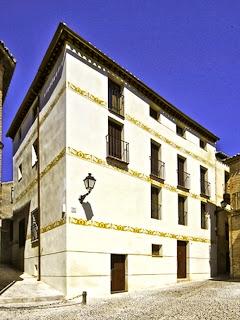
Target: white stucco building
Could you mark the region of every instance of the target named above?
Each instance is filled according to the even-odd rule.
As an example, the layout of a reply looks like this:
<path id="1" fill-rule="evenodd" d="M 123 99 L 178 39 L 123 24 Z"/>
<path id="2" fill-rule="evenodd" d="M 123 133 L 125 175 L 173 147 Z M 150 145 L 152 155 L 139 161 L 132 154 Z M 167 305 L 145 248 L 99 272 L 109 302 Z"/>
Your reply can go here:
<path id="1" fill-rule="evenodd" d="M 215 159 L 217 137 L 184 114 L 65 25 L 60 23 L 33 82 L 7 133 L 13 139 L 14 195 L 14 216 L 12 246 L 12 262 L 32 275 L 37 275 L 39 271 L 37 228 L 39 213 L 38 206 L 40 202 L 40 241 L 41 279 L 70 297 L 75 296 L 85 290 L 90 296 L 105 295 L 115 292 L 156 287 L 182 279 L 206 279 L 217 272 L 217 258 L 215 224 L 215 210 L 222 200 L 224 179 L 224 172 L 229 168 Z M 85 191 L 83 180 L 89 173 L 96 179 L 95 187 L 81 205 L 78 199 Z M 40 109 L 39 120 L 40 131 L 38 141 L 37 118 L 38 105 Z M 37 178 L 39 167 L 40 185 Z"/>

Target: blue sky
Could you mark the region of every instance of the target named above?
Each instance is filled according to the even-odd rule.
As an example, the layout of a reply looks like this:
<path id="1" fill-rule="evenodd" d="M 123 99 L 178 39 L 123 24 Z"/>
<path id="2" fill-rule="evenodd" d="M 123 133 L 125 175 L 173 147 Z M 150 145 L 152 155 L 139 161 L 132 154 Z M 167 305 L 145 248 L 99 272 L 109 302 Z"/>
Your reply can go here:
<path id="1" fill-rule="evenodd" d="M 166 1 L 158 0 L 74 0 L 65 1 L 45 0 L 38 1 L 30 0 L 21 1 L 17 0 L 1 1 L 0 38 L 15 56 L 17 63 L 15 72 L 4 107 L 4 134 L 5 134 L 32 81 L 59 22 L 64 21 L 67 25 L 135 75 L 166 99 L 195 120 L 221 138 L 217 148 L 231 155 L 240 151 L 238 140 L 240 136 L 239 119 L 240 85 L 240 1 L 214 0 L 170 0 Z M 11 140 L 4 138 L 3 180 L 11 179 Z"/>

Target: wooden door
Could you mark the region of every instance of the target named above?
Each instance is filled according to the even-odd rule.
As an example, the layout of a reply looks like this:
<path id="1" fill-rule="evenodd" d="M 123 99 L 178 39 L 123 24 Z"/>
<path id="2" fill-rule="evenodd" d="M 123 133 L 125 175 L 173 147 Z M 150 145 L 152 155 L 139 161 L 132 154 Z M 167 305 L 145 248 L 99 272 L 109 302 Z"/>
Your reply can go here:
<path id="1" fill-rule="evenodd" d="M 186 278 L 186 249 L 187 243 L 184 241 L 177 241 L 177 278 Z"/>
<path id="2" fill-rule="evenodd" d="M 111 254 L 111 291 L 112 293 L 117 292 L 125 291 L 125 264 L 126 256 L 124 255 Z"/>

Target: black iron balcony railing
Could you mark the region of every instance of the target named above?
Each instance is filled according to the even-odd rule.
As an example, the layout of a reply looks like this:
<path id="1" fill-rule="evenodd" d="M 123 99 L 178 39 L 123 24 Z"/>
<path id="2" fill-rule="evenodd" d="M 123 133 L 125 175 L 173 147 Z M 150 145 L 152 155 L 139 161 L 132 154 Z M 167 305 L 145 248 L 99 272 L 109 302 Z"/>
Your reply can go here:
<path id="1" fill-rule="evenodd" d="M 178 175 L 178 186 L 183 187 L 187 189 L 190 189 L 190 174 L 186 172 L 182 171 L 177 170 L 179 171 L 177 171 Z"/>
<path id="2" fill-rule="evenodd" d="M 210 182 L 209 182 L 205 180 L 201 180 L 200 184 L 201 186 L 201 194 L 205 195 L 209 197 L 210 197 L 211 190 L 210 186 L 211 186 Z"/>
<path id="3" fill-rule="evenodd" d="M 152 203 L 151 206 L 151 218 L 160 220 L 162 217 L 162 208 L 161 204 L 156 203 Z"/>
<path id="4" fill-rule="evenodd" d="M 107 135 L 106 138 L 106 145 L 107 157 L 110 157 L 115 158 L 122 161 L 126 163 L 129 163 L 129 143 L 122 140 L 116 138 L 110 135 Z"/>
<path id="5" fill-rule="evenodd" d="M 165 163 L 163 161 L 156 159 L 152 157 L 150 157 L 151 165 L 151 175 L 153 175 L 163 180 L 165 180 Z"/>
<path id="6" fill-rule="evenodd" d="M 187 225 L 187 218 L 188 212 L 186 211 L 180 211 L 178 214 L 178 224 L 183 225 Z"/>
<path id="7" fill-rule="evenodd" d="M 119 115 L 124 116 L 124 95 L 119 95 L 121 96 L 116 95 L 112 95 L 108 106 L 109 110 L 110 110 Z"/>

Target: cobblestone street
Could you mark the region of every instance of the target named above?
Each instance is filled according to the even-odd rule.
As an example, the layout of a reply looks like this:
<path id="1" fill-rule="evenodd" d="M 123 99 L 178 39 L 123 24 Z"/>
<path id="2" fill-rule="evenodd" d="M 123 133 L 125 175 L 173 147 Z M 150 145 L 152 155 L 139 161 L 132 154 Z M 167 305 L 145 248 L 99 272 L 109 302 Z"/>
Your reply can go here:
<path id="1" fill-rule="evenodd" d="M 53 319 L 80 319 L 84 320 L 93 319 L 129 319 L 133 320 L 138 319 L 192 319 L 230 319 L 232 320 L 240 318 L 240 283 L 223 281 L 210 281 L 179 284 L 170 287 L 157 290 L 134 293 L 128 293 L 113 295 L 109 298 L 92 300 L 86 307 L 82 305 L 76 300 L 52 304 L 32 305 L 21 305 L 3 306 L 0 310 L 0 320 L 11 319 L 19 320 L 42 319 L 48 320 Z"/>

